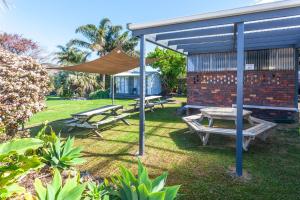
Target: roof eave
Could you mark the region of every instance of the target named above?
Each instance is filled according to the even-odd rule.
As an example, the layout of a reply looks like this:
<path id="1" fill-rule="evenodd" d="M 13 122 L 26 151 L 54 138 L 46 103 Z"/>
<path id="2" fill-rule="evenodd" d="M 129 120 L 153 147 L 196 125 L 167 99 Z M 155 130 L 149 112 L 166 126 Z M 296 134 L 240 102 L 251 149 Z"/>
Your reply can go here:
<path id="1" fill-rule="evenodd" d="M 213 19 L 218 18 L 228 17 L 241 15 L 261 12 L 265 12 L 275 10 L 285 9 L 300 6 L 300 0 L 289 0 L 287 1 L 281 1 L 270 3 L 261 4 L 239 8 L 226 10 L 216 11 L 218 12 L 212 12 L 196 15 L 177 18 L 176 18 L 155 22 L 131 24 L 131 23 L 127 24 L 127 28 L 132 31 L 142 29 L 157 27 L 183 23 Z"/>

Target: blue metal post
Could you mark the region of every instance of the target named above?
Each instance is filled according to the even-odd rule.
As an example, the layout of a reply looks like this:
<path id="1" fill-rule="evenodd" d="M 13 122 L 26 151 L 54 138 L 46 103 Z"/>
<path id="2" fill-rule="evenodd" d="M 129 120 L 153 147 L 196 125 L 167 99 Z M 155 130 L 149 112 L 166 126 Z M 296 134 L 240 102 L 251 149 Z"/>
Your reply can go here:
<path id="1" fill-rule="evenodd" d="M 111 76 L 112 86 L 112 91 L 111 89 L 112 93 L 112 105 L 114 105 L 115 95 L 115 91 L 114 90 L 115 86 L 114 75 Z"/>
<path id="2" fill-rule="evenodd" d="M 299 74 L 298 76 L 299 68 L 299 52 L 298 48 L 294 48 L 294 52 L 295 64 L 295 95 L 294 102 L 295 108 L 299 109 L 298 108 L 298 102 L 299 86 Z"/>
<path id="3" fill-rule="evenodd" d="M 145 100 L 145 37 L 146 36 L 142 35 L 140 37 L 140 99 L 139 104 L 140 102 L 139 113 L 139 119 L 140 117 L 139 124 L 139 154 L 141 157 L 144 153 L 144 148 L 145 144 L 144 143 L 145 121 L 145 112 L 144 108 Z"/>
<path id="4" fill-rule="evenodd" d="M 243 141 L 243 92 L 244 70 L 245 65 L 244 54 L 244 24 L 244 22 L 237 23 L 237 94 L 236 101 L 237 107 L 236 132 L 237 130 L 236 137 L 236 172 L 237 176 L 242 176 L 242 159 L 243 147 L 242 149 Z"/>

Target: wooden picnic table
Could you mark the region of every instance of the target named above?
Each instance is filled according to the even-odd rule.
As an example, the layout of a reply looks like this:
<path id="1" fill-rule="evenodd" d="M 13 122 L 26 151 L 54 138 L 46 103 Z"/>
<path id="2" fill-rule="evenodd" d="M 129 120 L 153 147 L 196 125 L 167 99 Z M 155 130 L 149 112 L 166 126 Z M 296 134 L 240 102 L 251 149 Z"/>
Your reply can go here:
<path id="1" fill-rule="evenodd" d="M 236 108 L 226 107 L 210 107 L 206 108 L 200 109 L 203 117 L 204 117 L 208 118 L 209 122 L 209 127 L 212 127 L 214 119 L 231 120 L 237 121 L 236 120 L 237 113 L 237 109 Z M 251 111 L 247 110 L 243 110 L 243 118 L 247 120 L 251 124 L 253 124 L 250 117 L 252 113 Z"/>
<path id="2" fill-rule="evenodd" d="M 210 134 L 218 134 L 223 135 L 232 136 L 236 137 L 236 129 L 232 129 L 224 128 L 213 127 L 213 120 L 215 119 L 232 120 L 236 121 L 237 112 L 236 108 L 212 107 L 208 107 L 210 108 L 205 108 L 201 109 L 201 114 L 192 115 L 182 118 L 187 124 L 192 132 L 196 132 L 199 136 L 203 143 L 203 146 L 207 144 Z M 243 118 L 249 121 L 251 127 L 243 131 L 243 148 L 246 152 L 248 149 L 248 147 L 251 141 L 258 137 L 264 141 L 269 134 L 265 132 L 277 125 L 271 122 L 270 122 L 250 116 L 252 112 L 247 110 L 243 110 Z M 206 126 L 201 123 L 204 118 L 208 118 L 209 122 L 209 127 Z"/>
<path id="3" fill-rule="evenodd" d="M 100 125 L 101 126 L 116 122 L 120 120 L 124 122 L 125 124 L 129 125 L 129 124 L 124 118 L 128 116 L 130 114 L 126 113 L 118 114 L 117 110 L 123 109 L 123 105 L 107 105 L 99 108 L 74 114 L 72 114 L 72 119 L 65 121 L 65 122 L 70 128 L 67 130 L 70 131 L 76 127 L 94 129 L 98 129 Z M 99 121 L 95 122 L 91 122 L 91 119 L 96 116 L 100 116 L 98 115 L 103 115 L 104 117 Z M 95 130 L 95 132 L 98 136 L 103 137 L 99 134 L 100 133 Z"/>
<path id="4" fill-rule="evenodd" d="M 153 113 L 153 109 L 155 105 L 161 105 L 162 108 L 164 108 L 164 104 L 168 102 L 165 100 L 161 100 L 162 96 L 148 96 L 146 97 L 145 98 L 145 108 L 150 108 L 150 109 Z M 137 101 L 131 105 L 135 106 L 134 107 L 134 109 L 137 109 L 139 107 L 140 103 L 140 99 L 138 98 L 137 98 L 133 100 Z"/>

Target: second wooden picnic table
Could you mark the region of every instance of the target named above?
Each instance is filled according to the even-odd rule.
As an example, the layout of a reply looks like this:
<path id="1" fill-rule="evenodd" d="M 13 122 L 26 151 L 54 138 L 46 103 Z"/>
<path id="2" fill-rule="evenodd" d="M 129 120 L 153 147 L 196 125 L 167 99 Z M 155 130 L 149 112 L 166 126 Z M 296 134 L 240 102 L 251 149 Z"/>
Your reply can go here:
<path id="1" fill-rule="evenodd" d="M 153 113 L 153 109 L 155 105 L 161 105 L 162 108 L 164 108 L 164 104 L 168 102 L 165 100 L 161 100 L 162 96 L 148 96 L 146 97 L 145 98 L 145 108 L 150 108 L 150 109 Z M 137 109 L 139 107 L 140 103 L 140 99 L 138 98 L 137 98 L 133 100 L 137 101 L 131 105 L 135 106 L 134 107 L 134 109 Z"/>
<path id="2" fill-rule="evenodd" d="M 124 122 L 125 124 L 129 125 L 129 124 L 124 118 L 128 116 L 130 114 L 126 113 L 118 114 L 117 111 L 124 108 L 123 107 L 122 105 L 107 105 L 92 110 L 81 112 L 80 113 L 72 114 L 72 119 L 65 122 L 69 128 L 70 126 L 69 131 L 76 127 L 87 128 L 91 129 L 96 129 L 100 126 L 119 121 L 120 120 Z M 90 120 L 94 117 L 99 115 L 101 115 L 106 116 L 100 120 L 96 122 L 91 122 Z M 95 130 L 95 133 L 97 133 L 97 135 L 103 137 L 99 134 L 100 133 Z"/>
<path id="3" fill-rule="evenodd" d="M 205 108 L 201 109 L 202 116 L 208 118 L 209 122 L 209 127 L 212 127 L 213 125 L 213 121 L 214 119 L 231 120 L 236 120 L 237 111 L 236 108 L 224 107 L 208 107 L 210 108 Z M 251 111 L 247 110 L 243 110 L 243 118 L 247 120 L 251 124 L 253 124 L 251 120 L 250 116 L 252 113 Z"/>

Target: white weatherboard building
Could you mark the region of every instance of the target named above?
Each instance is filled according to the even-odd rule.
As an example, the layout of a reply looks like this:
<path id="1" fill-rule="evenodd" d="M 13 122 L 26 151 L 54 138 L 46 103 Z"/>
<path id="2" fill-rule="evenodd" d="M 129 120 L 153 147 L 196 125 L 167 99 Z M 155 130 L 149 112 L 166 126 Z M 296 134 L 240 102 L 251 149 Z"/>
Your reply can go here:
<path id="1" fill-rule="evenodd" d="M 135 69 L 121 73 L 115 75 L 115 96 L 118 98 L 133 98 L 138 96 L 140 91 L 139 86 L 139 68 Z M 159 71 L 149 66 L 147 66 L 145 70 L 145 75 L 146 84 L 145 91 L 147 96 L 152 95 L 157 95 L 161 93 L 161 82 L 160 75 Z"/>

